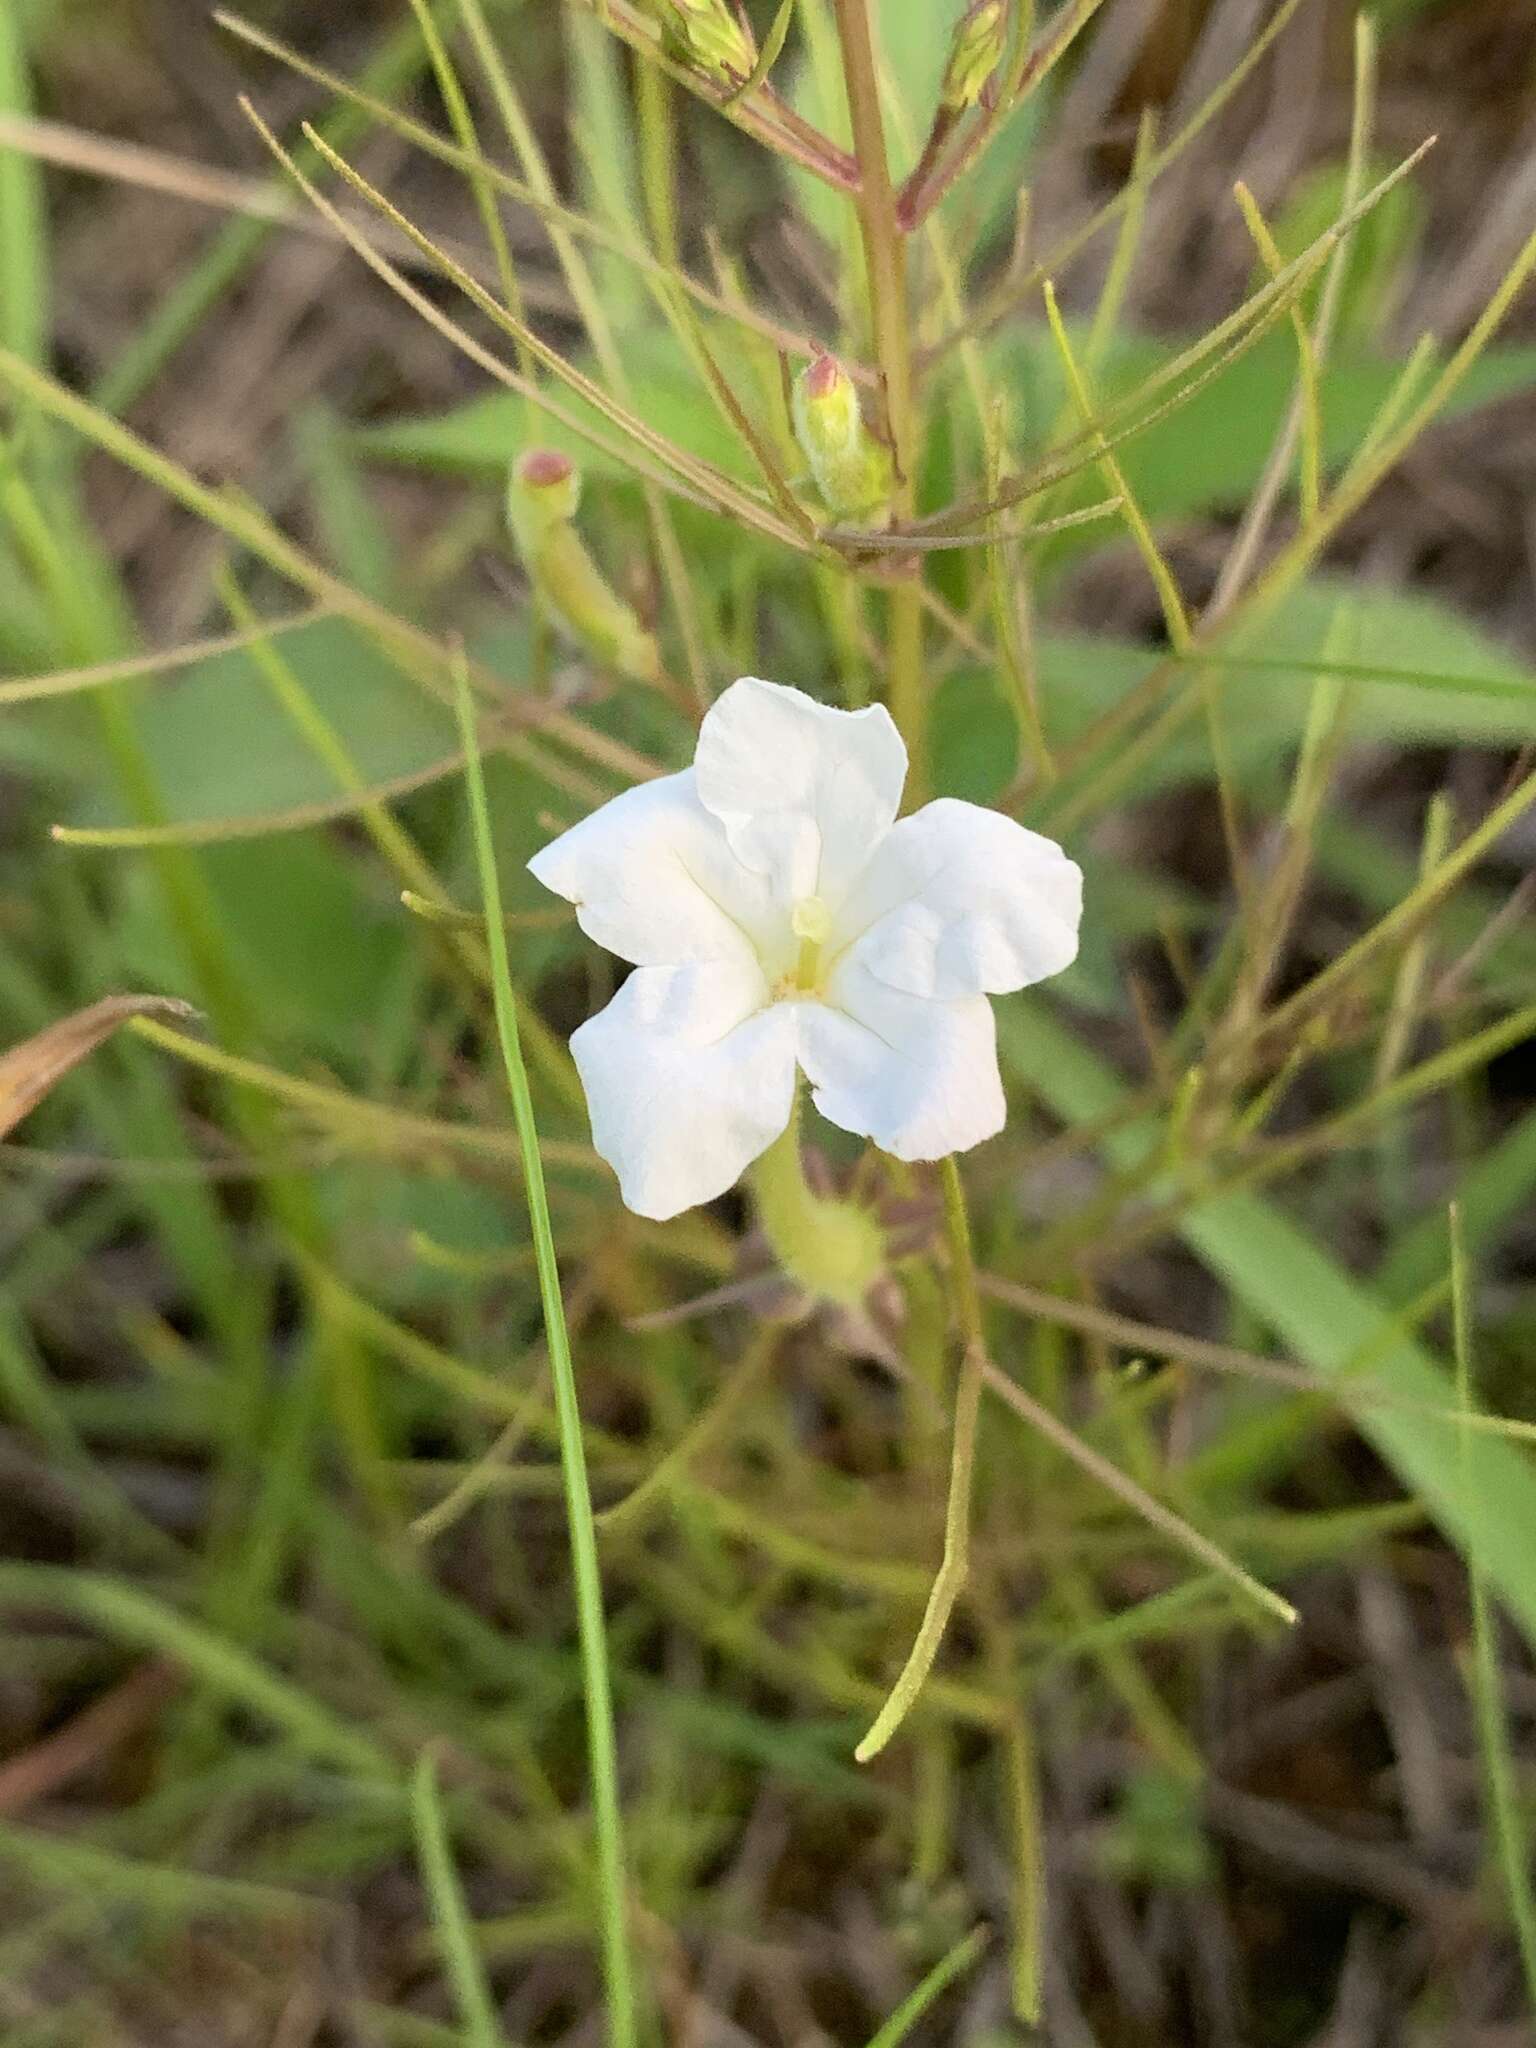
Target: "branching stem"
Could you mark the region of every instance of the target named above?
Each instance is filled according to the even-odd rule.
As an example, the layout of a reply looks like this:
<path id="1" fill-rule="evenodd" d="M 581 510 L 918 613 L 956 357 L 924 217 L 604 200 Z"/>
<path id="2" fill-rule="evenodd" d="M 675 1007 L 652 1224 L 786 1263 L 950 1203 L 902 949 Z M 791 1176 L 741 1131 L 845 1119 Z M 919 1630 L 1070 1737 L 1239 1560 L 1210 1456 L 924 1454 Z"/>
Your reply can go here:
<path id="1" fill-rule="evenodd" d="M 856 197 L 866 265 L 870 330 L 884 391 L 886 423 L 896 470 L 891 513 L 896 524 L 908 523 L 914 511 L 914 480 L 919 438 L 906 268 L 906 242 L 890 172 L 868 0 L 834 0 L 859 183 Z M 891 712 L 907 744 L 911 761 L 910 796 L 926 794 L 921 562 L 910 558 L 889 591 L 888 692 Z"/>

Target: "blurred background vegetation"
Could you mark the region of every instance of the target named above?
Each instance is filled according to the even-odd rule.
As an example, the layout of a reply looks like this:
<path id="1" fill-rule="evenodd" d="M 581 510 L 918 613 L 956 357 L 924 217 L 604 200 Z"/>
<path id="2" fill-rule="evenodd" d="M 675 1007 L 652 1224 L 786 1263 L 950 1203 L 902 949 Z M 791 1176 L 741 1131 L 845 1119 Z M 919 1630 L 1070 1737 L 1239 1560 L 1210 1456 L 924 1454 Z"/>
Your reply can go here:
<path id="1" fill-rule="evenodd" d="M 738 1197 L 661 1228 L 626 1215 L 588 1140 L 563 1038 L 611 990 L 613 969 L 522 871 L 531 850 L 646 764 L 686 761 L 696 700 L 747 668 L 858 702 L 883 686 L 876 597 L 687 503 L 671 515 L 694 606 L 679 613 L 654 505 L 626 467 L 543 425 L 587 470 L 586 532 L 615 583 L 659 629 L 677 687 L 620 684 L 549 634 L 502 529 L 505 469 L 533 430 L 525 404 L 382 284 L 272 164 L 238 95 L 287 139 L 313 117 L 377 188 L 495 289 L 482 188 L 380 119 L 181 0 L 0 0 L 0 1040 L 10 1044 L 123 990 L 195 1005 L 115 1033 L 45 1095 L 0 1160 L 0 2041 L 8 2048 L 421 2048 L 602 2038 L 580 1669 L 533 1257 L 475 924 L 412 917 L 399 891 L 476 903 L 456 733 L 436 680 L 459 633 L 482 687 L 490 790 L 599 1508 L 645 2036 L 682 2045 L 1046 2041 L 1068 2048 L 1513 2048 L 1534 2038 L 1527 1834 L 1536 1707 L 1536 1474 L 1515 1431 L 1456 1423 L 1453 1353 L 1478 1407 L 1536 1423 L 1531 749 L 1536 740 L 1536 314 L 1528 288 L 1392 476 L 1338 519 L 1274 608 L 1239 617 L 1243 536 L 1270 562 L 1297 527 L 1252 520 L 1299 387 L 1296 332 L 1282 319 L 1116 455 L 1191 614 L 1234 618 L 1215 655 L 1167 666 L 1168 613 L 1123 517 L 924 561 L 931 597 L 925 774 L 934 790 L 1001 804 L 1063 839 L 1089 877 L 1082 958 L 1045 993 L 1000 1004 L 1010 1129 L 966 1162 L 998 1369 L 1115 1471 L 1297 1605 L 1288 1630 L 1019 1413 L 989 1404 L 976 1487 L 973 1580 L 918 1714 L 874 1767 L 850 1754 L 908 1645 L 939 1553 L 948 1449 L 933 1187 L 874 1168 L 900 1257 L 858 1315 L 793 1300 Z M 929 373 L 920 506 L 964 501 L 987 477 L 975 379 L 1030 462 L 1075 419 L 1030 264 L 1048 271 L 1106 406 L 1148 388 L 1268 276 L 1231 187 L 1246 182 L 1288 262 L 1431 133 L 1439 146 L 1360 223 L 1339 274 L 1318 419 L 1324 480 L 1346 479 L 1476 326 L 1536 222 L 1536 8 L 1527 0 L 1383 0 L 1364 115 L 1353 9 L 1310 0 L 1117 226 L 1054 257 L 1234 70 L 1276 15 L 1263 0 L 1109 0 L 925 242 L 913 304 Z M 859 347 L 857 249 L 841 203 L 625 55 L 578 5 L 485 0 L 485 17 L 561 194 L 798 334 Z M 526 313 L 541 336 L 627 386 L 635 412 L 739 481 L 755 472 L 634 264 L 585 242 L 608 354 L 536 209 L 498 210 Z M 437 7 L 466 107 L 407 0 L 251 0 L 249 23 L 442 134 L 467 111 L 492 162 L 511 162 L 494 86 L 454 3 Z M 950 6 L 885 0 L 894 150 L 914 156 L 948 46 Z M 347 202 L 426 299 L 483 347 L 515 351 L 404 236 Z M 773 77 L 837 125 L 806 0 Z M 779 403 L 775 352 L 719 329 L 721 355 L 764 419 Z M 955 343 L 947 248 L 1000 315 L 971 349 Z M 1058 775 L 1043 774 L 993 633 L 1015 646 Z M 1038 509 L 1060 517 L 1105 498 L 1104 475 L 1069 476 Z M 873 1170 L 818 1126 L 825 1174 Z"/>

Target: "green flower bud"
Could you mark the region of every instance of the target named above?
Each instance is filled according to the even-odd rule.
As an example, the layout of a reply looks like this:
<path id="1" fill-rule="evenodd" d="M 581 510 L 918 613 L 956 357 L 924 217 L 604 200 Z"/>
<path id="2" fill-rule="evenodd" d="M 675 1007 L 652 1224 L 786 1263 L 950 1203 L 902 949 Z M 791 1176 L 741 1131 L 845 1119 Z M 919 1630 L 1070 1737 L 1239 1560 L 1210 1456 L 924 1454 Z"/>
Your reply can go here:
<path id="1" fill-rule="evenodd" d="M 1002 59 L 1005 45 L 1007 8 L 1004 0 L 973 0 L 956 24 L 941 89 L 941 105 L 949 114 L 958 115 L 977 104 Z"/>
<path id="2" fill-rule="evenodd" d="M 520 550 L 525 553 L 541 539 L 553 523 L 572 521 L 579 506 L 581 475 L 566 455 L 553 449 L 533 449 L 522 454 L 514 464 L 509 484 L 508 513 Z"/>
<path id="3" fill-rule="evenodd" d="M 795 432 L 821 496 L 834 515 L 872 526 L 887 523 L 894 480 L 891 449 L 865 425 L 856 387 L 838 358 L 823 352 L 797 377 L 792 394 Z"/>
<path id="4" fill-rule="evenodd" d="M 660 28 L 664 48 L 677 62 L 698 71 L 726 90 L 749 78 L 757 59 L 757 48 L 751 31 L 729 6 L 729 0 L 642 0 L 643 8 Z"/>
<path id="5" fill-rule="evenodd" d="M 525 452 L 512 467 L 506 501 L 509 526 L 528 577 L 557 625 L 600 663 L 638 681 L 655 681 L 660 667 L 656 642 L 628 606 L 609 586 L 572 523 L 580 497 L 581 476 L 567 457 L 556 450 L 538 449 Z"/>

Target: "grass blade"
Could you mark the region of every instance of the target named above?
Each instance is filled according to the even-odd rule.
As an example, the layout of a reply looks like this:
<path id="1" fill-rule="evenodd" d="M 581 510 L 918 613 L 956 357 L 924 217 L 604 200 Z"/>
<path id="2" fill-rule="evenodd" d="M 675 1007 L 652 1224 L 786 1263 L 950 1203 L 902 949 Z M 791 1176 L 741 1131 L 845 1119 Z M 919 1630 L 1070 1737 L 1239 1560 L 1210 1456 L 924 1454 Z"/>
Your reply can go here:
<path id="1" fill-rule="evenodd" d="M 867 2048 L 894 2048 L 907 2037 L 937 1999 L 981 1954 L 988 1940 L 988 1931 L 985 1926 L 977 1926 L 952 1947 L 928 1973 L 870 2040 Z"/>
<path id="2" fill-rule="evenodd" d="M 453 1860 L 450 1839 L 438 1787 L 435 1760 L 430 1752 L 423 1754 L 413 1775 L 411 1805 L 419 1858 L 442 1950 L 463 2020 L 461 2039 L 465 2048 L 503 2048 L 504 2039 L 472 1931 L 461 1886 Z"/>
<path id="3" fill-rule="evenodd" d="M 1473 1634 L 1471 1689 L 1486 1781 L 1493 1835 L 1519 1950 L 1529 2004 L 1536 2013 L 1536 1897 L 1531 1880 L 1531 1845 L 1518 1787 L 1502 1693 L 1494 1613 L 1483 1561 L 1485 1508 L 1471 1466 L 1472 1433 L 1462 1429 L 1462 1472 L 1468 1522 L 1467 1558 Z M 1454 1348 L 1459 1402 L 1464 1418 L 1473 1412 L 1470 1275 L 1457 1204 L 1449 1210 Z"/>
<path id="4" fill-rule="evenodd" d="M 467 672 L 461 661 L 456 668 L 456 703 L 466 759 L 466 777 L 491 966 L 498 1036 L 519 1139 L 556 1404 L 577 1606 L 598 1859 L 598 1895 L 610 2048 L 634 2048 L 636 2037 L 635 2001 L 627 1934 L 624 1855 L 614 1724 L 598 1559 L 580 1413 L 534 1109 L 520 1042 L 517 1004 L 511 977 L 498 873 Z"/>
<path id="5" fill-rule="evenodd" d="M 240 1647 L 121 1580 L 59 1567 L 14 1563 L 0 1568 L 0 1600 L 9 1605 L 62 1608 L 121 1642 L 171 1659 L 211 1690 L 267 1722 L 302 1749 L 375 1783 L 393 1783 L 396 1770 L 386 1751 L 372 1739 Z"/>

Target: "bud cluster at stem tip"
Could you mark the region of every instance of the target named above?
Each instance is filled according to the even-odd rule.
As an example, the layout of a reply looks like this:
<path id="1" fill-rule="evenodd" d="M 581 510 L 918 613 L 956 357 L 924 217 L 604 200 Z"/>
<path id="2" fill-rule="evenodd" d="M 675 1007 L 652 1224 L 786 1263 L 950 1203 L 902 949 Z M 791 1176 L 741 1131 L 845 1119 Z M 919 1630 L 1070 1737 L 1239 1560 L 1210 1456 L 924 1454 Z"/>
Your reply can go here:
<path id="1" fill-rule="evenodd" d="M 841 362 L 829 353 L 821 353 L 798 375 L 793 388 L 793 418 L 796 435 L 821 497 L 835 516 L 874 527 L 888 523 L 895 469 L 890 449 L 865 423 L 856 386 Z"/>
<path id="2" fill-rule="evenodd" d="M 750 77 L 759 53 L 749 26 L 733 11 L 729 0 L 642 0 L 643 10 L 659 27 L 665 50 L 672 58 L 728 90 Z"/>
<path id="3" fill-rule="evenodd" d="M 941 107 L 954 116 L 978 104 L 1002 59 L 1005 44 L 1007 15 L 1006 0 L 972 0 L 956 24 L 941 88 Z"/>
<path id="4" fill-rule="evenodd" d="M 551 448 L 527 450 L 513 465 L 506 498 L 508 523 L 528 577 L 555 624 L 599 662 L 639 681 L 654 681 L 659 673 L 659 654 L 654 637 L 643 627 L 631 608 L 612 590 L 588 552 L 573 523 L 580 497 L 581 475 L 567 456 Z"/>

